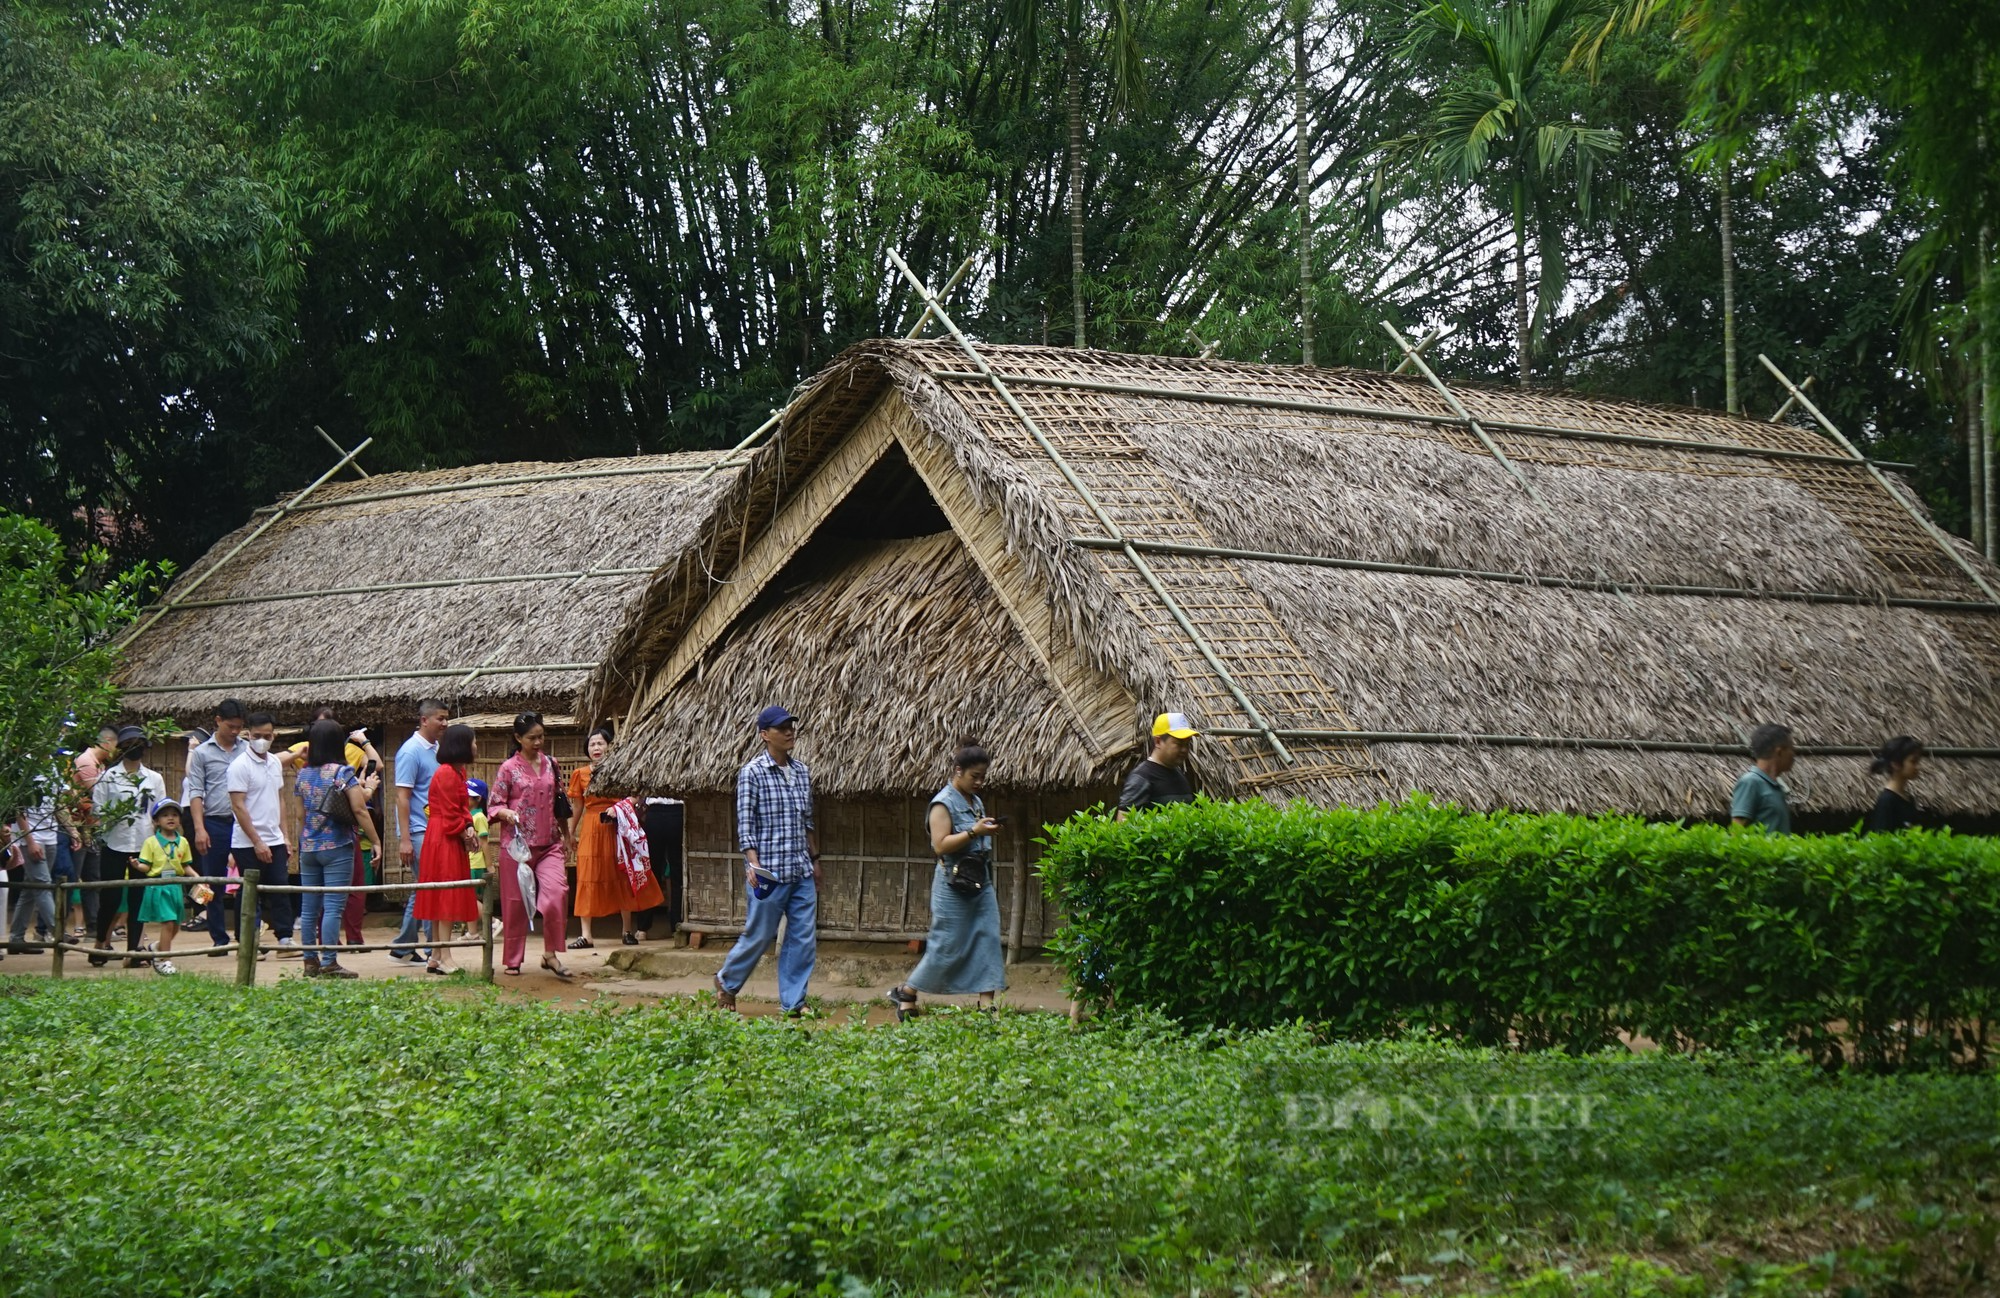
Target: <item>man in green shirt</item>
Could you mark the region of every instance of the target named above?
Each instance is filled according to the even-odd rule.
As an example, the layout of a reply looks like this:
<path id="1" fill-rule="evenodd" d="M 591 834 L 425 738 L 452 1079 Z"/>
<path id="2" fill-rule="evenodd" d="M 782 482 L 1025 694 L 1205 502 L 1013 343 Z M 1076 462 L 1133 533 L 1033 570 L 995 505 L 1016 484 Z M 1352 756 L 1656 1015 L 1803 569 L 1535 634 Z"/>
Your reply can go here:
<path id="1" fill-rule="evenodd" d="M 1750 736 L 1750 748 L 1755 764 L 1739 778 L 1732 795 L 1731 814 L 1733 823 L 1739 826 L 1759 824 L 1772 834 L 1790 834 L 1792 830 L 1787 788 L 1779 778 L 1793 767 L 1796 755 L 1792 732 L 1787 726 L 1766 723 L 1757 727 Z"/>

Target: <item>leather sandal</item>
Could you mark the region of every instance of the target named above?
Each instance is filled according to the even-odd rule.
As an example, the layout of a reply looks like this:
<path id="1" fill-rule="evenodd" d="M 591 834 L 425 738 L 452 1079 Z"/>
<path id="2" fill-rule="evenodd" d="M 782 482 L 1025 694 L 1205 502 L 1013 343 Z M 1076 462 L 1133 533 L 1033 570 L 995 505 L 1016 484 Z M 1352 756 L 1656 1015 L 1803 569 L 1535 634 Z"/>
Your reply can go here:
<path id="1" fill-rule="evenodd" d="M 594 943 L 586 936 L 580 936 L 570 940 L 567 945 L 567 949 L 574 950 L 594 949 Z"/>
<path id="2" fill-rule="evenodd" d="M 559 979 L 566 982 L 572 979 L 571 971 L 561 965 L 557 958 L 551 955 L 544 955 L 541 960 L 541 967 Z"/>

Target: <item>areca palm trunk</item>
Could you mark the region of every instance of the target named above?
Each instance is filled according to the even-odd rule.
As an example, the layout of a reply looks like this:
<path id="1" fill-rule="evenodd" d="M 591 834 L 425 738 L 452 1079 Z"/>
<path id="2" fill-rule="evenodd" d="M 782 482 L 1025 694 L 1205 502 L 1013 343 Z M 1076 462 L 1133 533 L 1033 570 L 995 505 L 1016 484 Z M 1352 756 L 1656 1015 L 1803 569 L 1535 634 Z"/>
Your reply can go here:
<path id="1" fill-rule="evenodd" d="M 1530 381 L 1531 321 L 1528 296 L 1525 222 L 1521 201 L 1517 195 L 1515 206 L 1514 228 L 1515 238 L 1515 278 L 1518 374 L 1520 386 L 1525 389 Z"/>
<path id="2" fill-rule="evenodd" d="M 1722 294 L 1725 395 L 1725 409 L 1732 414 L 1742 413 L 1738 390 L 1738 363 L 1736 337 L 1736 288 L 1733 259 L 1733 220 L 1730 169 L 1725 161 L 1720 174 L 1719 197 L 1719 217 L 1722 263 Z"/>
<path id="3" fill-rule="evenodd" d="M 1073 35 L 1070 41 L 1066 95 L 1069 150 L 1069 191 L 1068 198 L 1073 287 L 1074 347 L 1087 347 L 1084 301 L 1083 148 L 1081 62 L 1079 43 Z"/>
<path id="4" fill-rule="evenodd" d="M 1308 124 L 1308 89 L 1306 59 L 1306 30 L 1307 4 L 1300 0 L 1296 7 L 1294 38 L 1295 103 L 1294 107 L 1296 184 L 1299 227 L 1299 257 L 1302 363 L 1310 367 L 1316 363 L 1313 318 L 1312 215 L 1311 211 Z"/>

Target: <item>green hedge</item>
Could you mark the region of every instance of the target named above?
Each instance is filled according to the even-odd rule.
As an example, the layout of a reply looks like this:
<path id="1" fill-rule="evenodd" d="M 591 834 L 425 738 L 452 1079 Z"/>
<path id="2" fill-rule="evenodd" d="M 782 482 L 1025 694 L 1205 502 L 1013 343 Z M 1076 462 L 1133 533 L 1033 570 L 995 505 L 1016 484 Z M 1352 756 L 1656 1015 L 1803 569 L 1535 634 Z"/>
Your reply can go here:
<path id="1" fill-rule="evenodd" d="M 1416 800 L 1369 810 L 1201 802 L 1143 814 L 1121 824 L 1087 812 L 1049 829 L 1042 869 L 1067 922 L 1053 944 L 1084 1000 L 1154 1008 L 1183 1021 L 1252 1027 L 1305 1019 L 1349 1038 L 1424 1032 L 1473 1043 L 1590 1050 L 1632 1033 L 1678 1049 L 1757 1043 L 1798 1047 L 1825 1064 L 1983 1066 L 2000 991 L 2000 844 L 1922 830 L 1891 836 L 1781 837 L 1715 826 L 1677 827 L 1630 818 L 1472 813 Z"/>

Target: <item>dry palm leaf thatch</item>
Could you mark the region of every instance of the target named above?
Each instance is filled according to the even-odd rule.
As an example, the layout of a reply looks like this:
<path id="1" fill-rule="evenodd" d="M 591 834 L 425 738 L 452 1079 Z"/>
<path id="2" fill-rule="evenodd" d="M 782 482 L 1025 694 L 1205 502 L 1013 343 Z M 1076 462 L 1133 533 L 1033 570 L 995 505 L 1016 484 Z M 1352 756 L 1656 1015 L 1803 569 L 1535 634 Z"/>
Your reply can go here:
<path id="1" fill-rule="evenodd" d="M 214 574 L 129 646 L 121 680 L 128 709 L 204 721 L 225 694 L 290 717 L 332 703 L 347 717 L 405 716 L 420 697 L 438 697 L 494 714 L 526 707 L 565 714 L 656 568 L 674 559 L 725 497 L 735 469 L 703 473 L 724 457 L 704 452 L 562 463 L 517 463 L 384 475 L 326 486 L 218 569 L 214 564 L 264 520 L 260 518 L 224 539 L 165 594 L 171 606 L 204 571 Z"/>
<path id="2" fill-rule="evenodd" d="M 1004 521 L 996 545 L 1029 570 L 1062 636 L 1130 694 L 1133 746 L 1152 711 L 1179 708 L 1213 729 L 1258 730 L 1238 691 L 1278 730 L 1432 735 L 1424 743 L 1295 736 L 1288 765 L 1258 736 L 1204 740 L 1202 779 L 1216 793 L 1361 801 L 1422 790 L 1473 805 L 1717 815 L 1743 759 L 1732 753 L 1506 747 L 1444 736 L 1732 745 L 1758 721 L 1787 721 L 1807 746 L 1869 746 L 1905 730 L 1939 746 L 2000 747 L 2000 617 L 1957 563 L 1856 463 L 1811 429 L 1560 394 L 1469 388 L 1459 395 L 1535 490 L 1532 495 L 1417 378 L 1012 346 L 980 349 L 1063 461 L 1061 466 L 956 345 L 883 341 L 852 349 L 807 387 L 744 484 L 744 513 L 695 545 L 670 594 L 657 582 L 649 622 L 623 634 L 634 676 L 649 670 L 795 486 L 887 401 L 908 412 L 896 426 L 913 463 L 945 464 L 981 507 Z M 805 714 L 796 691 L 835 690 L 825 707 L 892 708 L 895 724 L 846 735 L 818 764 L 823 778 L 853 792 L 923 789 L 960 714 L 956 682 L 978 679 L 976 638 L 928 641 L 921 592 L 883 587 L 877 619 L 908 634 L 863 634 L 850 617 L 800 616 L 781 653 L 744 654 L 740 625 L 704 672 L 727 666 L 728 707 L 707 675 L 680 681 L 639 724 L 650 748 L 625 752 L 621 779 L 664 787 L 719 788 L 749 745 L 744 709 L 776 697 Z M 1947 812 L 1985 811 L 2000 797 L 2000 761 L 1972 757 L 1943 763 L 1924 793 Z M 1873 801 L 1860 761 L 1843 755 L 1801 763 L 1804 808 L 1846 812 Z M 1074 788 L 1101 772 L 1051 719 L 1011 779 Z M 766 628 L 876 571 L 877 554 L 793 594 L 769 586 L 752 616 Z M 1144 554 L 1151 580 L 1112 537 L 1194 550 Z M 1297 559 L 1435 569 L 1428 573 L 1307 565 Z M 1289 561 L 1201 552 L 1208 549 L 1295 556 Z"/>
<path id="3" fill-rule="evenodd" d="M 737 625 L 695 679 L 628 733 L 604 769 L 604 787 L 629 792 L 645 788 L 712 789 L 732 787 L 737 770 L 758 748 L 752 719 L 767 703 L 781 703 L 802 718 L 799 754 L 811 764 L 821 793 L 929 795 L 948 777 L 951 754 L 960 736 L 982 737 L 996 753 L 989 780 L 995 790 L 1100 784 L 1113 774 L 1093 761 L 1089 743 L 1068 722 L 1054 691 L 959 539 L 950 532 L 911 539 L 849 542 L 817 548 L 782 578 L 782 598 L 770 599 Z M 644 786 L 631 783 L 630 772 L 644 772 Z"/>

